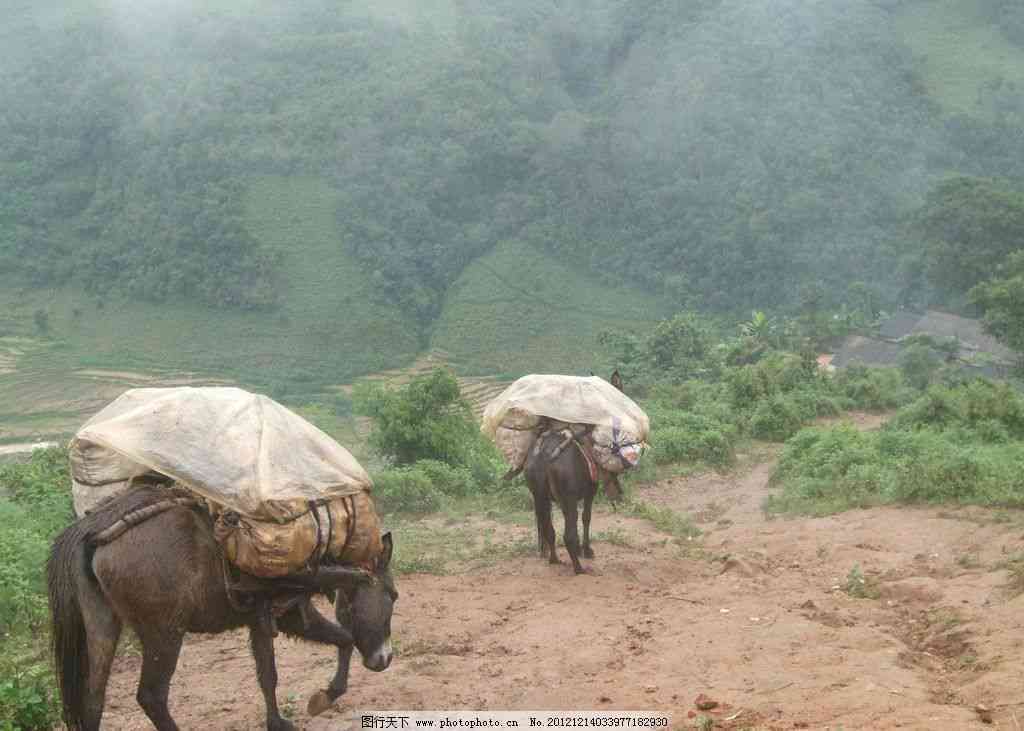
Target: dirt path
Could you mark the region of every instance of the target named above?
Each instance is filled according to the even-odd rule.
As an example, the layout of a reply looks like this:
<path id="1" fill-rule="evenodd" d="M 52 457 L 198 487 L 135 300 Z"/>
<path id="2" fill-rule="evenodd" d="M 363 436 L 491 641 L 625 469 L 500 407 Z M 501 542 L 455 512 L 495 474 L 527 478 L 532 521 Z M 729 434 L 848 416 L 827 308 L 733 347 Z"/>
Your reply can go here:
<path id="1" fill-rule="evenodd" d="M 30 442 L 0 445 L 0 459 L 7 456 L 24 455 L 29 454 L 38 449 L 42 449 L 57 446 L 57 442 L 45 441 Z"/>
<path id="2" fill-rule="evenodd" d="M 304 713 L 306 699 L 329 680 L 335 659 L 327 649 L 279 640 L 279 699 L 308 731 L 347 728 L 351 712 L 360 709 L 658 709 L 672 712 L 675 728 L 695 727 L 693 699 L 702 692 L 723 704 L 714 729 L 956 729 L 985 727 L 973 707 L 980 702 L 993 709 L 994 728 L 1015 729 L 1024 721 L 1024 597 L 1009 596 L 1001 561 L 1024 550 L 1024 514 L 967 509 L 876 509 L 817 519 L 766 519 L 761 509 L 773 463 L 768 459 L 730 476 L 706 475 L 662 482 L 641 492 L 640 499 L 692 515 L 705 533 L 698 539 L 683 542 L 653 530 L 647 522 L 606 511 L 595 515 L 594 528 L 606 538 L 596 543 L 591 575 L 573 577 L 568 566 L 553 567 L 530 555 L 457 576 L 402 576 L 394 627 L 398 653 L 392 669 L 378 675 L 355 667 L 342 708 L 310 721 Z M 171 693 L 172 711 L 185 729 L 262 729 L 262 705 L 244 635 L 235 633 L 212 638 L 192 637 L 185 647 Z M 134 699 L 140 659 L 129 653 L 118 659 L 110 686 L 105 729 L 149 729 Z M 855 565 L 865 578 L 864 598 L 854 598 L 843 590 Z"/>

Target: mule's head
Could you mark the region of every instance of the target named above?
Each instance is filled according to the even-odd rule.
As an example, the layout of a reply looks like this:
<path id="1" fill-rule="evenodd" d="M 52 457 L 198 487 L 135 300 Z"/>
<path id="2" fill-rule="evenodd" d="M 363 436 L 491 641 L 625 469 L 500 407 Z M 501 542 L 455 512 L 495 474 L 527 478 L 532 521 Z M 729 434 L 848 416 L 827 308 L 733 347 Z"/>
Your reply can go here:
<path id="1" fill-rule="evenodd" d="M 390 565 L 393 549 L 390 531 L 382 537 L 383 548 L 366 580 L 358 582 L 344 589 L 348 602 L 337 602 L 336 611 L 338 621 L 344 626 L 350 626 L 355 645 L 363 659 L 364 667 L 374 671 L 382 671 L 390 665 L 393 656 L 390 638 L 393 607 L 398 596 L 390 570 Z"/>

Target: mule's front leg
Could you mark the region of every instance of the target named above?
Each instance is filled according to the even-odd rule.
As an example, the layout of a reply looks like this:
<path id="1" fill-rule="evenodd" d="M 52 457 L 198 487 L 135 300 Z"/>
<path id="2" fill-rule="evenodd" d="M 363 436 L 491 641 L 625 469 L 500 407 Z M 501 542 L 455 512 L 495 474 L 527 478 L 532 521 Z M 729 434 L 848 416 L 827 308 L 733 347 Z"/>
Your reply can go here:
<path id="1" fill-rule="evenodd" d="M 273 643 L 273 637 L 257 623 L 250 626 L 250 637 L 252 653 L 255 660 L 258 679 L 265 702 L 268 731 L 295 731 L 295 726 L 280 715 L 276 697 L 277 674 Z"/>
<path id="2" fill-rule="evenodd" d="M 307 603 L 302 612 L 297 608 L 284 615 L 279 621 L 279 627 L 287 634 L 311 641 L 336 646 L 338 654 L 337 670 L 327 689 L 316 693 L 309 700 L 307 710 L 311 716 L 316 716 L 330 708 L 338 698 L 346 692 L 351 658 L 354 646 L 352 635 L 346 628 L 327 619 L 317 611 L 310 601 L 306 599 Z M 337 598 L 338 603 L 346 601 L 342 595 Z"/>

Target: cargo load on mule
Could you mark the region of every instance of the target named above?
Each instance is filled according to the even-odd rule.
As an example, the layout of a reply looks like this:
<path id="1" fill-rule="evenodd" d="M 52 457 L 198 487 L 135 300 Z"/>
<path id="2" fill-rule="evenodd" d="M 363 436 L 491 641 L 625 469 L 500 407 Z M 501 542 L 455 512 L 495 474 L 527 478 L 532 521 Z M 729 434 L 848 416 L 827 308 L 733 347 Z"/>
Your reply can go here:
<path id="1" fill-rule="evenodd" d="M 366 569 L 382 550 L 380 523 L 370 493 L 372 483 L 367 473 L 349 452 L 319 429 L 270 398 L 229 387 L 142 388 L 129 390 L 89 420 L 72 439 L 70 450 L 74 505 L 79 516 L 139 484 L 164 484 L 168 499 L 125 516 L 98 539 L 110 540 L 162 508 L 188 500 L 205 507 L 209 514 L 212 531 L 227 560 L 247 575 L 268 579 L 315 573 L 322 564 L 338 564 Z"/>
<path id="2" fill-rule="evenodd" d="M 484 411 L 481 430 L 494 441 L 510 466 L 509 477 L 521 470 L 530 452 L 540 444 L 539 436 L 545 432 L 560 431 L 563 435 L 556 452 L 574 445 L 587 461 L 593 481 L 603 481 L 609 497 L 616 498 L 619 491 L 617 474 L 636 466 L 646 448 L 650 422 L 644 411 L 618 388 L 601 378 L 557 375 L 529 375 L 518 379 L 488 404 Z"/>

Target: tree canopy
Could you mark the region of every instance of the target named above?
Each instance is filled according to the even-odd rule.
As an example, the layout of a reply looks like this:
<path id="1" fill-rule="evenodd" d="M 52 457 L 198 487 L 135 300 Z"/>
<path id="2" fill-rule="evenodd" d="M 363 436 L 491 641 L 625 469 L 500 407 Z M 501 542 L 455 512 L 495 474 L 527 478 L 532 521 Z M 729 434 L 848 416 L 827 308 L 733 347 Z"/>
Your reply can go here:
<path id="1" fill-rule="evenodd" d="M 280 295 L 275 273 L 287 253 L 265 247 L 255 238 L 240 201 L 253 175 L 309 175 L 330 181 L 336 194 L 338 244 L 357 258 L 381 299 L 397 303 L 428 332 L 457 276 L 468 264 L 503 241 L 517 240 L 605 278 L 645 287 L 679 306 L 747 313 L 755 308 L 798 307 L 800 285 L 816 280 L 827 303 L 843 300 L 851 281 L 871 282 L 873 307 L 897 301 L 904 285 L 898 263 L 917 260 L 897 244 L 907 237 L 905 223 L 935 182 L 951 172 L 1024 178 L 1023 106 L 1013 81 L 993 82 L 978 92 L 979 115 L 958 117 L 940 109 L 921 81 L 921 68 L 896 20 L 915 0 L 839 0 L 835 2 L 696 0 L 631 3 L 624 0 L 478 0 L 306 2 L 114 3 L 78 0 L 47 5 L 8 2 L 0 95 L 0 266 L 34 285 L 77 284 L 98 293 L 191 300 L 218 307 L 272 308 Z M 923 217 L 935 282 L 964 290 L 978 281 L 990 259 L 967 260 L 958 247 L 992 231 L 993 256 L 1005 253 L 1000 232 L 975 215 L 951 233 L 944 208 L 959 209 L 994 185 L 962 177 L 932 190 Z M 1016 3 L 994 3 L 991 20 L 1019 47 L 1021 15 Z"/>

